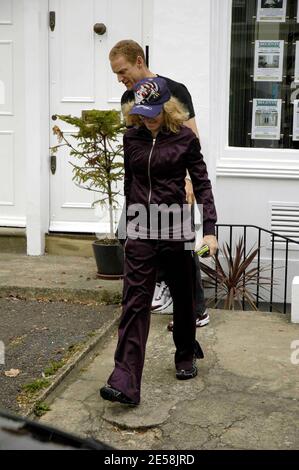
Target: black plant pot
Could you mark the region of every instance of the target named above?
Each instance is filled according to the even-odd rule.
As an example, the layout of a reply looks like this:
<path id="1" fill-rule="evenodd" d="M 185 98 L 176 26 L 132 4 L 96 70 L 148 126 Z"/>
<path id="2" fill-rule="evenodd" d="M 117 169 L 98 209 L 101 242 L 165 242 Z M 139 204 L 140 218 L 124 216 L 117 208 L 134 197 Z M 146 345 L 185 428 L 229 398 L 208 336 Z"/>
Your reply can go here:
<path id="1" fill-rule="evenodd" d="M 93 242 L 93 249 L 98 271 L 96 276 L 103 279 L 119 279 L 123 278 L 124 262 L 124 254 L 123 247 L 119 243 L 111 244 L 105 244 L 98 240 Z"/>

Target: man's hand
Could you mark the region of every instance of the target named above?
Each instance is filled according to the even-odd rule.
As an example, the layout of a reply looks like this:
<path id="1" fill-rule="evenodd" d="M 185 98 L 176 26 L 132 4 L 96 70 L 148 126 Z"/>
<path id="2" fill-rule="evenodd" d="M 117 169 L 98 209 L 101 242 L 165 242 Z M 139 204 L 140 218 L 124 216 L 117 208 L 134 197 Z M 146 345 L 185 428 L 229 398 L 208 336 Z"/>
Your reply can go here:
<path id="1" fill-rule="evenodd" d="M 209 246 L 209 252 L 210 250 L 209 256 L 213 256 L 215 255 L 218 248 L 218 245 L 216 237 L 213 235 L 207 235 L 205 236 L 204 236 L 200 243 L 201 244 L 196 245 L 195 250 L 195 252 L 200 250 L 201 247 L 206 244 L 207 245 Z"/>
<path id="2" fill-rule="evenodd" d="M 185 178 L 185 185 L 186 199 L 187 203 L 191 205 L 193 204 L 195 200 L 195 196 L 194 196 L 192 183 L 190 179 L 189 178 Z"/>

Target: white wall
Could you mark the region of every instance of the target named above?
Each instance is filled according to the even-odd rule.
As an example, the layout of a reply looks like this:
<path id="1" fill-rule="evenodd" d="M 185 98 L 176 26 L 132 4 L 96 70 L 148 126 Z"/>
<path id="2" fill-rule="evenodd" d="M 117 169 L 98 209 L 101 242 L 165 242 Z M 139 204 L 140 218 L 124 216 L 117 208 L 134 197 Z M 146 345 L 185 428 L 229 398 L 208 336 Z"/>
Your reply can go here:
<path id="1" fill-rule="evenodd" d="M 292 202 L 298 202 L 298 180 L 265 179 L 261 178 L 246 178 L 218 177 L 217 182 L 219 222 L 224 223 L 254 224 L 270 230 L 270 201 L 291 203 Z"/>
<path id="2" fill-rule="evenodd" d="M 191 93 L 195 109 L 197 125 L 199 130 L 203 152 L 207 162 L 209 162 L 208 148 L 209 126 L 209 88 L 210 78 L 209 74 L 210 62 L 210 2 L 203 0 L 190 0 L 183 2 L 179 0 L 153 0 L 153 24 L 150 69 L 155 72 L 181 82 L 185 84 Z"/>
<path id="3" fill-rule="evenodd" d="M 289 204 L 298 202 L 298 180 L 292 180 L 269 179 L 255 178 L 245 178 L 217 177 L 217 200 L 218 222 L 224 224 L 234 224 L 255 225 L 267 230 L 271 230 L 271 203 L 276 202 Z M 274 297 L 281 302 L 283 297 L 284 280 L 285 270 L 285 247 L 280 247 L 276 242 L 275 247 L 275 279 L 278 283 L 274 291 Z M 291 302 L 291 285 L 293 277 L 299 274 L 299 249 L 290 245 L 288 268 L 288 292 L 287 301 Z M 271 249 L 270 238 L 266 235 L 262 235 L 262 241 L 261 258 L 266 265 L 269 266 L 271 255 Z M 257 248 L 258 231 L 254 229 L 249 229 L 247 233 L 248 248 L 253 247 Z M 223 234 L 225 234 L 225 229 L 221 229 Z M 222 245 L 222 237 L 219 237 Z"/>

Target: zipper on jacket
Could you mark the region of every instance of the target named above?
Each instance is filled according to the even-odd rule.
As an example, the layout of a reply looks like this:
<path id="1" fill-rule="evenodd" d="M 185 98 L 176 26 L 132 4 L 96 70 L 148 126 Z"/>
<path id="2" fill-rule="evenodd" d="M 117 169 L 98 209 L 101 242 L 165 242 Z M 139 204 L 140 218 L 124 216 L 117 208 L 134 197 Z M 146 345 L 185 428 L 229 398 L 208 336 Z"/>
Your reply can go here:
<path id="1" fill-rule="evenodd" d="M 150 207 L 150 202 L 152 190 L 151 180 L 150 171 L 150 167 L 151 159 L 155 144 L 156 140 L 157 139 L 153 139 L 152 147 L 149 155 L 148 164 L 148 170 L 149 188 L 150 188 L 149 190 L 148 203 Z"/>

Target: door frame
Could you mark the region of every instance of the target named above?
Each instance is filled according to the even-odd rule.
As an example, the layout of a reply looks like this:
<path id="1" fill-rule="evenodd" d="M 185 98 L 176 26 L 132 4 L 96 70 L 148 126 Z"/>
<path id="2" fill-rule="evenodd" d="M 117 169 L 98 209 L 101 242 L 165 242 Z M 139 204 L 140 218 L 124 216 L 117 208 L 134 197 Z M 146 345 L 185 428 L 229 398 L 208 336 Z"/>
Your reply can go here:
<path id="1" fill-rule="evenodd" d="M 43 255 L 45 250 L 45 234 L 48 230 L 49 220 L 49 103 L 48 97 L 49 89 L 48 32 L 48 0 L 23 0 L 24 8 L 24 53 L 25 71 L 24 75 L 25 87 L 25 143 L 24 147 L 26 163 L 26 217 L 27 255 Z"/>

